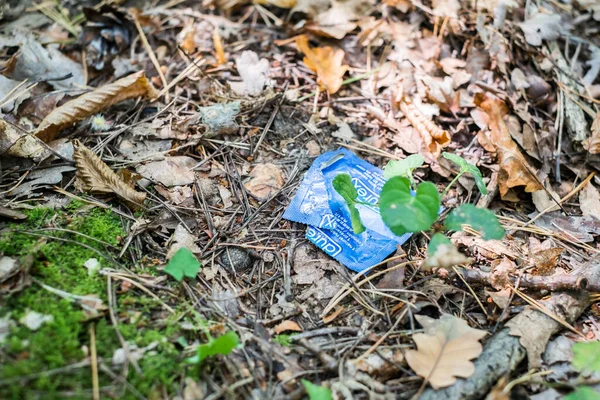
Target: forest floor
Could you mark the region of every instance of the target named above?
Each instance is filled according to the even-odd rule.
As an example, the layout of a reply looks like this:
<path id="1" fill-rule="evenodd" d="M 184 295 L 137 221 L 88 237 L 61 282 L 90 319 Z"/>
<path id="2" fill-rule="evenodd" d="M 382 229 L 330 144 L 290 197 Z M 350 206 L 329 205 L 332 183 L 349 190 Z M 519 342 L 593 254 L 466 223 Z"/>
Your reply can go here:
<path id="1" fill-rule="evenodd" d="M 357 399 L 600 399 L 600 195 L 596 170 L 600 163 L 600 8 L 595 1 L 449 0 L 201 0 L 8 2 L 0 13 L 0 398 L 11 399 Z M 420 228 L 402 244 L 386 237 L 384 255 L 367 227 L 356 247 L 327 255 L 306 225 L 283 218 L 295 195 L 308 187 L 302 213 L 319 219 L 316 176 L 305 173 L 320 155 L 345 148 L 372 165 L 377 177 L 394 170 L 419 191 L 430 182 L 441 195 L 441 214 L 430 230 Z M 489 241 L 490 224 L 477 220 L 451 227 L 452 211 L 467 203 L 491 211 L 501 225 L 500 236 Z M 445 253 L 432 250 L 431 238 L 443 241 Z M 342 153 L 351 172 L 358 165 L 348 153 Z M 351 253 L 364 261 L 353 265 L 345 259 Z M 333 207 L 334 192 L 323 203 Z M 423 211 L 417 207 L 405 223 Z"/>

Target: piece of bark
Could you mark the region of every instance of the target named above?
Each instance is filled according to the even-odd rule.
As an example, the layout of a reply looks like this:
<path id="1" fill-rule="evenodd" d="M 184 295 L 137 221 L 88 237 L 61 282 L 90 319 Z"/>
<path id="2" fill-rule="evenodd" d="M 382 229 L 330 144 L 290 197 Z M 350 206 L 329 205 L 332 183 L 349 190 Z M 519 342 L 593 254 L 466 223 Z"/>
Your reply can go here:
<path id="1" fill-rule="evenodd" d="M 584 112 L 578 104 L 567 95 L 563 96 L 565 119 L 567 131 L 574 141 L 581 142 L 586 139 L 589 131 L 588 124 L 585 118 Z M 558 41 L 551 41 L 548 45 L 552 58 L 558 67 L 557 72 L 557 76 L 560 82 L 570 89 L 574 93 L 578 93 L 579 89 L 574 80 L 567 74 L 571 69 L 560 49 Z"/>

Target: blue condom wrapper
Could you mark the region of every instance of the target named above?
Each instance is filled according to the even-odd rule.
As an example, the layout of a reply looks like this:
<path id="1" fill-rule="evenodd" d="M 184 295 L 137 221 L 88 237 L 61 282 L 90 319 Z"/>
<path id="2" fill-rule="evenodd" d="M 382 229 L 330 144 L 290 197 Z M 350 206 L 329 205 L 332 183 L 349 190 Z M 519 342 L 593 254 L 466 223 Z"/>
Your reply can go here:
<path id="1" fill-rule="evenodd" d="M 333 189 L 332 182 L 335 176 L 344 173 L 349 174 L 358 193 L 358 200 L 365 203 L 376 204 L 385 181 L 382 170 L 359 158 L 353 153 L 345 149 L 323 153 L 314 162 L 301 183 L 295 196 L 283 216 L 285 219 L 309 225 L 305 236 L 324 252 L 354 271 L 359 272 L 382 261 L 395 250 L 397 245 L 405 243 L 412 234 L 406 234 L 399 237 L 393 234 L 384 224 L 380 216 L 378 208 L 360 204 L 356 206 L 360 214 L 363 223 L 367 229 L 362 234 L 354 234 L 348 209 L 342 197 Z"/>

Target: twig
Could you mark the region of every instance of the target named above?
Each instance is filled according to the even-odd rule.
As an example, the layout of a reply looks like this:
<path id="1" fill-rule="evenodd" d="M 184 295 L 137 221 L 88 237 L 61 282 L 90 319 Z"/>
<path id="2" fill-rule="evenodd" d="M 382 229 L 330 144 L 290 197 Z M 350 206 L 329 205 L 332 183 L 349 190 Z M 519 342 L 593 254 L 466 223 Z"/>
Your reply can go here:
<path id="1" fill-rule="evenodd" d="M 149 43 L 141 25 L 139 22 L 137 13 L 132 13 L 134 23 L 138 31 L 141 40 L 146 50 L 153 65 L 157 71 L 162 82 L 163 88 L 167 88 L 169 86 L 166 78 L 163 73 L 159 63 L 153 50 Z M 165 101 L 168 102 L 170 101 L 169 93 L 166 90 L 165 95 Z"/>

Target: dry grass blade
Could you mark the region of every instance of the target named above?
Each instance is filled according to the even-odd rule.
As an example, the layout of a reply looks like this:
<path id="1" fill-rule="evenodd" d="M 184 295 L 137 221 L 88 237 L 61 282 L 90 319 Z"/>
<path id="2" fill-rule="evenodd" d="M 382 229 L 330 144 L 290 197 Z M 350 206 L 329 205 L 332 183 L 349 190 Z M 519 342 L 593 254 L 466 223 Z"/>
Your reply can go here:
<path id="1" fill-rule="evenodd" d="M 41 123 L 35 133 L 37 137 L 46 142 L 50 141 L 63 129 L 70 126 L 111 106 L 125 100 L 141 96 L 150 99 L 156 98 L 158 94 L 147 79 L 144 72 L 140 71 L 101 87 L 91 92 L 82 95 L 72 100 L 53 110 Z"/>
<path id="2" fill-rule="evenodd" d="M 111 194 L 113 193 L 128 203 L 134 206 L 138 206 L 143 203 L 146 197 L 146 193 L 137 192 L 115 173 L 97 156 L 92 151 L 75 139 L 74 144 L 75 149 L 73 157 L 76 163 L 77 169 L 76 176 L 77 180 L 76 184 L 80 190 L 94 193 Z"/>
<path id="3" fill-rule="evenodd" d="M 425 378 L 434 389 L 450 386 L 456 382 L 456 377 L 466 378 L 472 375 L 476 369 L 471 361 L 479 356 L 483 349 L 479 341 L 488 333 L 469 327 L 465 321 L 445 313 L 439 320 L 417 315 L 416 317 L 420 324 L 424 327 L 425 333 L 414 334 L 413 339 L 417 346 L 417 350 L 411 350 L 406 353 L 406 359 L 410 367 L 419 375 Z"/>
<path id="4" fill-rule="evenodd" d="M 427 146 L 427 150 L 437 157 L 440 153 L 442 148 L 446 146 L 450 143 L 450 136 L 448 132 L 442 129 L 432 121 L 425 116 L 412 102 L 409 98 L 403 98 L 399 105 L 400 109 L 404 115 L 419 134 Z"/>

